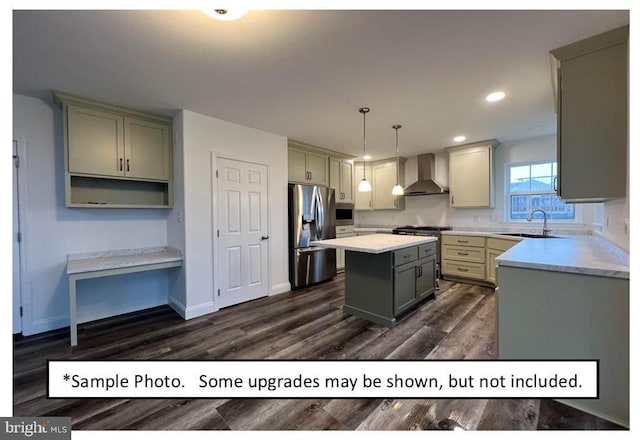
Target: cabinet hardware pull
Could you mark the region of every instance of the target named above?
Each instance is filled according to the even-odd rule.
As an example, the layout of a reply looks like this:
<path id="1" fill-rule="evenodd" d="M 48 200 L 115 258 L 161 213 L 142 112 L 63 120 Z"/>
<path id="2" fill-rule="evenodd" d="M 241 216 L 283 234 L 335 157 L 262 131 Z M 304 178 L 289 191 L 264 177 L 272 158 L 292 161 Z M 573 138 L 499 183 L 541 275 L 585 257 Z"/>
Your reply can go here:
<path id="1" fill-rule="evenodd" d="M 455 204 L 454 203 L 454 196 L 452 196 L 451 199 L 451 205 Z"/>
<path id="2" fill-rule="evenodd" d="M 457 240 L 458 243 L 468 243 L 468 240 Z"/>
<path id="3" fill-rule="evenodd" d="M 312 180 L 312 171 L 309 171 L 309 180 Z"/>
<path id="4" fill-rule="evenodd" d="M 468 269 L 458 268 L 456 269 L 459 271 L 464 272 L 468 272 Z"/>
<path id="5" fill-rule="evenodd" d="M 369 207 L 373 206 L 372 205 L 372 203 L 370 199 L 369 201 L 368 204 L 369 202 Z"/>
<path id="6" fill-rule="evenodd" d="M 130 170 L 130 159 L 127 159 L 126 162 L 126 171 L 129 172 Z"/>
<path id="7" fill-rule="evenodd" d="M 119 160 L 120 165 L 119 170 L 122 171 L 123 171 L 123 160 L 121 157 Z"/>
<path id="8" fill-rule="evenodd" d="M 262 236 L 261 239 L 262 240 L 268 240 L 269 238 L 269 237 L 267 234 L 266 236 Z"/>
<path id="9" fill-rule="evenodd" d="M 553 182 L 553 191 L 557 192 L 557 183 L 558 177 L 556 177 L 558 176 L 554 177 Z"/>
<path id="10" fill-rule="evenodd" d="M 466 252 L 458 252 L 458 255 L 464 256 L 468 256 L 469 254 Z"/>

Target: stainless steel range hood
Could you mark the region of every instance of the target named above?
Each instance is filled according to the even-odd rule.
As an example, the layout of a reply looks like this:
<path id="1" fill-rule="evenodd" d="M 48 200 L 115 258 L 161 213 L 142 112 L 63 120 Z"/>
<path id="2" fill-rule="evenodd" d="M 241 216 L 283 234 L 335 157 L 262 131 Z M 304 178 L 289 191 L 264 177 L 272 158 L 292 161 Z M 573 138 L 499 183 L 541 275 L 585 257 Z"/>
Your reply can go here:
<path id="1" fill-rule="evenodd" d="M 418 180 L 404 189 L 404 196 L 413 196 L 449 193 L 449 189 L 439 184 L 435 179 L 435 156 L 433 153 L 430 153 L 417 156 Z"/>

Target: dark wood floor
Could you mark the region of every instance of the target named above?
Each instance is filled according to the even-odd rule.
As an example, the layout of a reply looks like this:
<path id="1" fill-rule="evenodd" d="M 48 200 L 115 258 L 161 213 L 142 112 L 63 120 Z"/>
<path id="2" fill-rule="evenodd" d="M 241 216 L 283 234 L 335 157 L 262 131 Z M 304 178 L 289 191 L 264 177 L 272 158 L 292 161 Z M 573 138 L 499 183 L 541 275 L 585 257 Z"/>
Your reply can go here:
<path id="1" fill-rule="evenodd" d="M 29 337 L 16 336 L 14 343 L 14 416 L 66 416 L 72 418 L 73 429 L 104 430 L 118 429 L 169 430 L 406 430 L 449 429 L 458 425 L 467 430 L 604 429 L 616 429 L 621 427 L 550 400 L 503 400 L 309 399 L 305 400 L 205 399 L 46 399 L 46 361 L 78 359 L 137 359 L 491 359 L 495 357 L 495 297 L 492 289 L 442 280 L 437 300 L 426 302 L 392 330 L 342 313 L 344 277 L 338 276 L 333 281 L 315 287 L 257 300 L 186 322 L 167 306 L 79 325 L 79 346 L 70 349 L 68 328 Z"/>

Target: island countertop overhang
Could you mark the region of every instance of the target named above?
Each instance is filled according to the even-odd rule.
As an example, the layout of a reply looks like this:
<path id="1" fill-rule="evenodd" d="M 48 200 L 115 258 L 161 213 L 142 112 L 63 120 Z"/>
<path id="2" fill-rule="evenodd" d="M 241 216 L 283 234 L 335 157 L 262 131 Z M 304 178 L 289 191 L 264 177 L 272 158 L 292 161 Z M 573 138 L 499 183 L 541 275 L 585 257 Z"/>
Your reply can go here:
<path id="1" fill-rule="evenodd" d="M 354 251 L 374 254 L 378 254 L 421 245 L 433 242 L 437 242 L 437 238 L 428 236 L 414 236 L 387 234 L 377 234 L 373 235 L 368 235 L 340 238 L 316 241 L 309 243 L 313 246 L 316 246 L 339 249 L 343 249 L 347 251 Z"/>

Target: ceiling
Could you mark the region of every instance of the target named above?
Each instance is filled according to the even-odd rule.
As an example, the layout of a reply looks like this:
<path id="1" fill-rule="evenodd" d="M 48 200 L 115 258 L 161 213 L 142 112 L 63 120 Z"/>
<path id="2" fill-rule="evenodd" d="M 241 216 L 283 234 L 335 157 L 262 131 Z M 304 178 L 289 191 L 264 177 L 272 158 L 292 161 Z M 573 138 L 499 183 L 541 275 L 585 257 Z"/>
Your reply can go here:
<path id="1" fill-rule="evenodd" d="M 362 155 L 363 120 L 358 108 L 366 105 L 372 109 L 367 116 L 367 152 L 380 159 L 395 154 L 394 123 L 404 126 L 399 131 L 400 154 L 408 157 L 453 145 L 452 137 L 464 133 L 467 143 L 492 138 L 505 141 L 556 133 L 548 50 L 629 23 L 629 11 L 405 11 L 257 10 L 234 22 L 216 21 L 198 11 L 64 11 L 14 11 L 14 92 L 51 101 L 51 90 L 58 90 L 119 105 L 171 115 L 185 109 L 353 155 Z M 483 98 L 494 90 L 506 91 L 506 99 L 490 104 Z"/>

